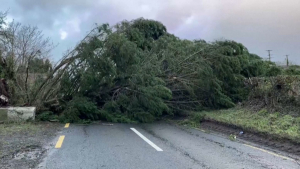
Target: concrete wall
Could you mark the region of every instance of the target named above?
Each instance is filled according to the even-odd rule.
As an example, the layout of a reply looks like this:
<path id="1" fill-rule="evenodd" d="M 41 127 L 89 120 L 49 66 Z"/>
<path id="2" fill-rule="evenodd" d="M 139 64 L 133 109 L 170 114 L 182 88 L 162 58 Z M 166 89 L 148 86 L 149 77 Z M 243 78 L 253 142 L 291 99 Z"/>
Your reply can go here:
<path id="1" fill-rule="evenodd" d="M 35 115 L 36 109 L 35 107 L 11 107 L 7 108 L 1 108 L 0 111 L 0 121 L 22 121 L 29 120 L 29 119 L 33 120 L 35 119 Z"/>

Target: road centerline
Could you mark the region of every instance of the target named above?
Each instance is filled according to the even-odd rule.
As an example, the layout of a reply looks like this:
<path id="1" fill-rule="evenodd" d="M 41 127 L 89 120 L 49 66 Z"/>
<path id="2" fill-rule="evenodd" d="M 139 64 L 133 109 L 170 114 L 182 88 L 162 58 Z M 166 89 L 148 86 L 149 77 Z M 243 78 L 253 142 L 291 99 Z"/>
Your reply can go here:
<path id="1" fill-rule="evenodd" d="M 266 153 L 270 154 L 274 156 L 279 157 L 286 160 L 296 161 L 293 159 L 288 157 L 275 153 L 268 151 L 264 149 L 253 146 L 246 144 L 243 145 L 250 147 L 254 149 L 259 150 Z"/>
<path id="2" fill-rule="evenodd" d="M 63 134 L 62 136 L 60 136 L 56 144 L 55 148 L 58 148 L 56 149 L 61 148 L 63 142 L 65 137 Z"/>
<path id="3" fill-rule="evenodd" d="M 71 123 L 66 123 L 64 128 L 68 128 L 70 124 Z"/>
<path id="4" fill-rule="evenodd" d="M 141 138 L 155 149 L 158 151 L 163 151 L 161 148 L 156 145 L 151 141 L 147 138 L 134 128 L 129 128 L 134 132 Z"/>

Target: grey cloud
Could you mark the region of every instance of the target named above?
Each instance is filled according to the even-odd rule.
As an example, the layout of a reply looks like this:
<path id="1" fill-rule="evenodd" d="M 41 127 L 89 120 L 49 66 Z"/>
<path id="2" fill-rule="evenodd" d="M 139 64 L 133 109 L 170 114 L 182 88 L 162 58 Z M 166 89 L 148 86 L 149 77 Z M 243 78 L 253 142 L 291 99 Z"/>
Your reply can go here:
<path id="1" fill-rule="evenodd" d="M 286 1 L 275 0 L 253 1 L 245 1 L 245 0 L 240 3 L 236 3 L 231 9 L 223 9 L 220 18 L 215 22 L 218 23 L 216 30 L 215 31 L 219 36 L 223 35 L 227 38 L 242 42 L 254 53 L 256 53 L 263 57 L 267 57 L 266 49 L 273 49 L 273 61 L 284 62 L 284 54 L 290 54 L 292 62 L 300 64 L 300 49 L 295 46 L 300 46 L 300 32 L 298 31 L 300 28 L 300 19 L 299 21 L 300 12 L 298 9 L 300 5 L 300 1 L 296 0 L 290 0 L 288 4 Z"/>
<path id="2" fill-rule="evenodd" d="M 2 11 L 10 8 L 10 15 L 18 21 L 27 24 L 37 25 L 49 36 L 56 42 L 60 43 L 53 54 L 58 59 L 67 48 L 74 46 L 92 27 L 94 23 L 107 23 L 114 24 L 125 19 L 129 20 L 141 17 L 159 20 L 166 25 L 169 31 L 182 38 L 193 39 L 204 39 L 208 41 L 224 38 L 234 40 L 245 44 L 251 52 L 256 53 L 263 57 L 266 56 L 266 49 L 274 49 L 274 61 L 284 61 L 283 55 L 290 54 L 292 62 L 300 64 L 300 53 L 299 44 L 300 34 L 298 30 L 300 30 L 299 10 L 297 9 L 300 5 L 300 0 L 289 0 L 288 2 L 280 0 L 238 0 L 211 0 L 207 1 L 203 0 L 167 0 L 163 1 L 159 0 L 85 0 L 16 0 L 0 0 L 1 4 L 6 4 L 0 7 Z M 60 30 L 68 33 L 67 39 L 60 40 Z"/>
<path id="3" fill-rule="evenodd" d="M 15 0 L 17 4 L 19 4 L 22 8 L 24 10 L 31 10 L 37 8 L 38 8 L 49 11 L 50 10 L 54 12 L 58 12 L 63 8 L 67 6 L 78 10 L 85 9 L 91 7 L 97 1 L 89 0 L 50 0 L 52 1 L 44 0 Z"/>

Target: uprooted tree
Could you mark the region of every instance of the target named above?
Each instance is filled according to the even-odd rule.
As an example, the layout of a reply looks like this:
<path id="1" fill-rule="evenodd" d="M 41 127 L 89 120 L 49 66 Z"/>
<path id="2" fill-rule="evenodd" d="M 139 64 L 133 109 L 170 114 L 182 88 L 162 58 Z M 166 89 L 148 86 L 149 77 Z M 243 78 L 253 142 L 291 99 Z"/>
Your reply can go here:
<path id="1" fill-rule="evenodd" d="M 40 62 L 43 57 L 49 51 L 47 39 L 38 43 L 41 48 L 32 48 L 36 50 L 23 52 L 14 43 L 22 33 L 15 35 L 13 39 L 9 38 L 1 46 L 9 45 L 15 47 L 10 49 L 3 57 L 7 58 L 18 55 L 19 60 L 13 59 L 12 81 L 18 90 L 22 92 L 23 103 L 37 106 L 39 110 L 49 110 L 60 115 L 62 121 L 76 122 L 82 119 L 103 120 L 122 122 L 128 122 L 132 120 L 144 122 L 148 122 L 164 115 L 173 115 L 188 111 L 194 111 L 206 109 L 226 108 L 233 107 L 236 102 L 242 101 L 248 96 L 249 90 L 243 86 L 245 78 L 260 76 L 271 76 L 281 72 L 273 63 L 263 61 L 259 56 L 249 53 L 246 47 L 239 43 L 227 40 L 210 43 L 203 40 L 183 40 L 167 32 L 166 26 L 159 22 L 141 18 L 131 21 L 124 21 L 112 27 L 107 24 L 95 27 L 74 49 L 70 51 L 53 67 L 47 62 Z M 42 71 L 45 76 L 29 88 L 28 74 L 37 70 Z M 25 77 L 18 79 L 16 75 L 19 71 L 25 73 Z M 27 35 L 26 31 L 37 31 L 31 27 L 27 27 L 23 34 Z M 42 34 L 37 33 L 37 38 Z"/>
<path id="2" fill-rule="evenodd" d="M 210 108 L 224 108 L 233 107 L 235 103 L 247 97 L 248 91 L 244 86 L 244 78 L 263 75 L 267 72 L 262 68 L 266 63 L 254 55 L 249 53 L 246 47 L 233 41 L 217 41 L 213 43 L 208 43 L 203 40 L 183 40 L 168 33 L 165 26 L 159 22 L 140 18 L 130 22 L 124 21 L 113 27 L 105 24 L 95 28 L 88 35 L 61 63 L 65 63 L 63 69 L 59 68 L 60 76 L 60 90 L 58 97 L 60 102 L 58 110 L 63 110 L 61 118 L 70 121 L 77 121 L 81 119 L 103 119 L 111 121 L 122 121 L 137 120 L 143 122 L 151 121 L 165 114 L 176 114 L 186 111 L 192 111 Z"/>

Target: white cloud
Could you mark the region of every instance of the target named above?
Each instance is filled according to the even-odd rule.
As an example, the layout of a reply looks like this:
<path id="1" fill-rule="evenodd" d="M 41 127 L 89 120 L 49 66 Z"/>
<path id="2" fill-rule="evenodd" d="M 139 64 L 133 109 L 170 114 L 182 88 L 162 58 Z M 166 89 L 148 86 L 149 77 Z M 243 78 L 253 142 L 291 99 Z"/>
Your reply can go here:
<path id="1" fill-rule="evenodd" d="M 81 21 L 77 18 L 75 18 L 73 19 L 68 21 L 66 25 L 67 29 L 73 32 L 78 33 L 81 31 L 80 26 Z"/>
<path id="2" fill-rule="evenodd" d="M 60 39 L 63 40 L 65 40 L 67 38 L 68 34 L 66 31 L 62 30 L 59 31 L 60 35 Z"/>
<path id="3" fill-rule="evenodd" d="M 191 24 L 195 21 L 195 17 L 193 16 L 191 16 L 187 18 L 185 22 L 187 24 Z"/>
<path id="4" fill-rule="evenodd" d="M 9 15 L 7 17 L 6 15 L 5 22 L 7 24 L 3 25 L 3 28 L 7 28 L 9 23 L 13 22 L 13 18 Z"/>

